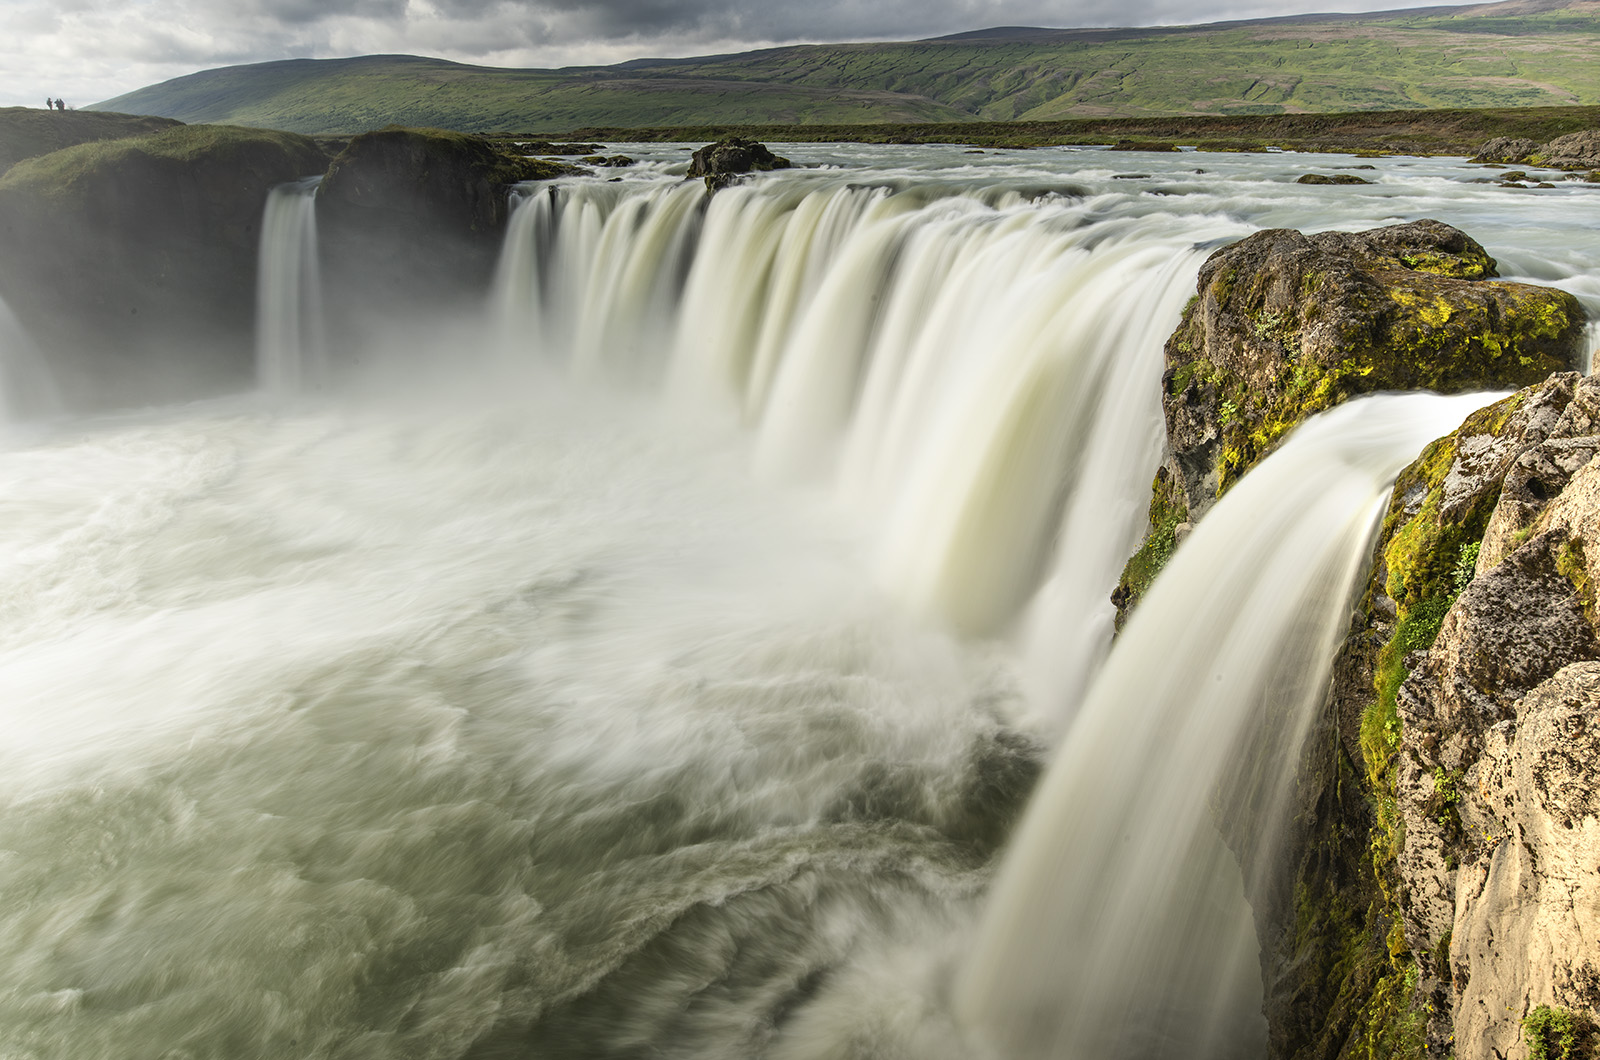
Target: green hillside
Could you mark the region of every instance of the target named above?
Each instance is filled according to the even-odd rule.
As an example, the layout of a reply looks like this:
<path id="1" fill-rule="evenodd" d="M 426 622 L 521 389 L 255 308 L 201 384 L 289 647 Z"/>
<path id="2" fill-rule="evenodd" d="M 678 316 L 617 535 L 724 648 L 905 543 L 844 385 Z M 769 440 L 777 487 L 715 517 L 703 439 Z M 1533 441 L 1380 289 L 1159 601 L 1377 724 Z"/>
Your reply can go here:
<path id="1" fill-rule="evenodd" d="M 985 121 L 1045 121 L 1079 117 L 1319 113 L 1446 107 L 1524 107 L 1600 104 L 1600 0 L 1512 0 L 1508 3 L 1355 16 L 1307 16 L 1207 26 L 1124 30 L 1003 29 L 917 42 L 799 46 L 686 60 L 639 60 L 612 67 L 524 70 L 477 67 L 406 55 L 276 62 L 206 71 L 136 91 L 98 105 L 102 109 L 311 132 L 354 132 L 394 122 L 481 131 L 557 131 L 583 126 L 631 127 L 766 123 L 796 125 Z"/>

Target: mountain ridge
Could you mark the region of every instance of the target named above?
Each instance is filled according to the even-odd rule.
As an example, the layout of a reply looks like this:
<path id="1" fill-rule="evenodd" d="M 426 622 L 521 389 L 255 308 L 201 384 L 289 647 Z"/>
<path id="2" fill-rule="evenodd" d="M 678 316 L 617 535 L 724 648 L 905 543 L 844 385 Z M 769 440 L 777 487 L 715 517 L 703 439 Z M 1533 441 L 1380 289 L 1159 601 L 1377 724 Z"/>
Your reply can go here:
<path id="1" fill-rule="evenodd" d="M 1322 113 L 1445 107 L 1569 106 L 1600 103 L 1600 0 L 1502 0 L 1496 3 L 1357 14 L 1301 15 L 1187 26 L 1090 28 L 996 27 L 918 41 L 788 45 L 749 52 L 549 69 L 496 68 L 405 54 L 285 60 L 200 71 L 96 104 L 101 109 L 319 133 L 348 133 L 392 123 L 493 132 L 740 123 L 800 125 L 1042 120 L 1169 115 Z"/>

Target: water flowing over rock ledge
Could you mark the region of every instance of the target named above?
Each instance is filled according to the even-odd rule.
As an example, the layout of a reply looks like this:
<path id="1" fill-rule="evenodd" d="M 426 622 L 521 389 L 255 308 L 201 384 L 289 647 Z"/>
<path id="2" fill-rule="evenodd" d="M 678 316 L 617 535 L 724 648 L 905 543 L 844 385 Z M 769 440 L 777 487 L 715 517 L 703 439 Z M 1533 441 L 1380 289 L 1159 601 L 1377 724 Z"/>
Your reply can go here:
<path id="1" fill-rule="evenodd" d="M 1522 1019 L 1543 1005 L 1589 1026 L 1600 998 L 1600 889 L 1595 886 L 1599 759 L 1586 734 L 1600 705 L 1591 567 L 1600 531 L 1600 385 L 1566 370 L 1582 362 L 1585 313 L 1575 299 L 1557 290 L 1496 281 L 1495 262 L 1465 233 L 1432 220 L 1360 233 L 1261 232 L 1213 255 L 1166 353 L 1167 456 L 1154 484 L 1148 540 L 1130 563 L 1115 600 L 1125 615 L 1197 518 L 1306 416 L 1373 389 L 1526 389 L 1474 415 L 1400 474 L 1374 555 L 1374 568 L 1337 661 L 1324 720 L 1304 751 L 1286 874 L 1254 892 L 1273 1057 L 1403 1056 L 1522 1057 L 1530 1054 Z"/>
<path id="2" fill-rule="evenodd" d="M 1576 374 L 1584 314 L 1570 294 L 1495 279 L 1495 263 L 1470 236 L 1435 221 L 1357 233 L 1259 232 L 1219 252 L 1202 269 L 1198 295 L 1167 345 L 1163 395 L 1169 444 L 1149 511 L 1152 531 L 1117 592 L 1123 611 L 1134 605 L 1193 523 L 1308 417 L 1372 390 L 1426 387 L 1454 391 L 1534 385 L 1471 418 L 1401 474 L 1350 634 L 1336 667 L 1329 710 L 1304 753 L 1285 871 L 1251 870 L 1273 1056 L 1417 1055 L 1424 1046 L 1465 1056 L 1524 1056 L 1529 1041 L 1519 1017 L 1545 1009 L 1591 1013 L 1600 999 L 1592 937 L 1596 754 L 1591 740 L 1600 653 L 1594 626 L 1600 393 Z M 322 144 L 260 130 L 182 129 L 137 142 L 86 145 L 20 165 L 0 182 L 0 225 L 37 254 L 8 264 L 7 290 L 23 291 L 53 347 L 81 342 L 77 404 L 137 404 L 184 373 L 185 385 L 222 390 L 250 372 L 250 281 L 264 189 L 328 168 Z M 509 185 L 564 171 L 504 155 L 476 137 L 391 128 L 343 144 L 322 187 L 329 284 L 350 328 L 390 306 L 450 307 L 479 300 L 506 225 Z M 979 632 L 1010 622 L 1035 585 L 1052 526 L 976 489 L 947 536 L 990 554 L 994 528 L 1029 522 L 1015 584 L 979 609 L 966 600 L 967 550 L 945 566 Z M 976 761 L 960 805 L 991 808 L 940 823 L 974 865 L 991 857 L 1032 782 L 1039 752 L 999 740 Z M 772 432 L 774 454 L 810 458 L 847 417 L 876 332 L 858 288 L 835 283 L 836 305 L 862 307 L 850 342 L 817 341 L 816 348 L 850 354 L 829 374 L 825 423 Z M 1040 358 L 1041 383 L 1004 408 L 1002 442 L 1063 420 L 1066 401 L 1082 391 L 1056 358 Z M 658 259 L 674 263 L 711 210 L 696 189 L 662 183 L 662 216 L 681 221 Z M 765 274 L 730 257 L 705 279 L 706 305 Z M 856 267 L 880 280 L 912 236 L 896 230 Z M 652 350 L 661 337 L 602 301 L 591 332 L 636 330 Z M 752 188 L 717 196 L 725 216 L 763 217 Z M 878 197 L 844 188 L 838 215 L 873 209 Z M 1174 281 L 1154 335 L 1167 331 L 1187 284 Z M 748 319 L 728 324 L 727 352 L 748 352 Z M 730 357 L 706 363 L 745 385 L 753 372 Z M 909 301 L 894 318 L 908 334 L 925 321 Z M 1031 502 L 1043 491 L 1016 479 L 1005 494 Z M 997 446 L 994 467 L 1015 469 L 1014 446 Z M 527 289 L 545 285 L 532 247 Z M 1137 389 L 1155 402 L 1155 364 Z M 875 787 L 861 803 L 891 817 Z M 683 274 L 655 276 L 677 298 Z M 926 518 L 904 540 L 933 538 Z M 1147 312 L 1093 334 L 1149 322 Z M 948 491 L 949 461 L 931 478 Z M 198 379 L 183 355 L 205 356 Z M 54 224 L 76 234 L 55 246 Z M 555 219 L 554 193 L 537 202 Z M 1105 564 L 1113 575 L 1127 542 Z"/>

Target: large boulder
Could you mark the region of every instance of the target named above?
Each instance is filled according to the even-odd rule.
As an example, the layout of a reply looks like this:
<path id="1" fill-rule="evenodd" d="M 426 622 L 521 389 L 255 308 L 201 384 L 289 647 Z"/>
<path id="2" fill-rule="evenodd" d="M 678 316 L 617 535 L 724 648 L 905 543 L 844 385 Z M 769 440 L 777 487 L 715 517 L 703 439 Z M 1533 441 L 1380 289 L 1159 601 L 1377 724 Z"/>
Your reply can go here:
<path id="1" fill-rule="evenodd" d="M 1302 420 L 1360 394 L 1384 390 L 1428 389 L 1446 393 L 1525 386 L 1580 363 L 1585 317 L 1578 299 L 1560 290 L 1497 280 L 1494 260 L 1467 234 L 1437 221 L 1425 220 L 1363 232 L 1311 235 L 1284 229 L 1260 232 L 1218 251 L 1202 266 L 1194 299 L 1165 347 L 1164 404 L 1168 449 L 1154 486 L 1147 543 L 1131 561 L 1115 596 L 1121 622 L 1165 560 L 1181 533 Z"/>
<path id="2" fill-rule="evenodd" d="M 748 173 L 790 168 L 792 164 L 789 159 L 776 155 L 760 142 L 733 136 L 693 151 L 687 177 L 704 177 L 708 191 L 715 191 L 732 183 L 737 176 Z"/>
<path id="3" fill-rule="evenodd" d="M 1579 363 L 1585 316 L 1575 297 L 1555 289 L 1495 280 L 1495 263 L 1477 242 L 1448 224 L 1426 220 L 1364 232 L 1305 235 L 1293 230 L 1265 230 L 1217 252 L 1201 268 L 1197 298 L 1167 344 L 1165 406 L 1170 452 L 1168 467 L 1183 491 L 1193 521 L 1303 419 L 1360 394 L 1384 390 L 1430 389 L 1444 393 L 1525 386 Z"/>
<path id="4" fill-rule="evenodd" d="M 1591 170 L 1600 167 L 1600 129 L 1592 129 L 1569 134 L 1556 138 L 1536 150 L 1530 160 L 1548 167 L 1570 170 Z"/>
<path id="5" fill-rule="evenodd" d="M 1481 145 L 1471 161 L 1476 163 L 1491 164 L 1515 164 L 1524 162 L 1540 149 L 1540 143 L 1532 139 L 1502 136 L 1493 138 Z"/>
<path id="6" fill-rule="evenodd" d="M 276 185 L 322 171 L 328 160 L 311 140 L 293 134 L 220 126 L 178 126 L 150 136 L 85 143 L 16 164 L 0 181 L 0 291 L 39 345 L 69 406 L 121 406 L 217 392 L 247 383 L 254 369 L 254 316 L 259 228 L 268 191 Z"/>
<path id="7" fill-rule="evenodd" d="M 332 163 L 318 191 L 318 220 L 329 311 L 365 316 L 372 311 L 391 313 L 410 307 L 435 309 L 440 305 L 480 295 L 492 271 L 509 214 L 509 190 L 515 183 L 580 172 L 572 166 L 515 155 L 483 137 L 447 131 L 392 126 L 353 137 Z"/>

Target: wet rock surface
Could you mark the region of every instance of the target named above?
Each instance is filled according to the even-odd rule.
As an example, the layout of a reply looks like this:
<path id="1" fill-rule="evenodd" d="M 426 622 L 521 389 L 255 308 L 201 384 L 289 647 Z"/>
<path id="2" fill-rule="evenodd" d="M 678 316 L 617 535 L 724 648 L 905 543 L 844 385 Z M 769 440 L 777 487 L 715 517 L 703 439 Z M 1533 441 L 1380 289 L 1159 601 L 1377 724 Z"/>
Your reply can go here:
<path id="1" fill-rule="evenodd" d="M 791 168 L 791 160 L 776 155 L 761 143 L 748 139 L 733 137 L 699 148 L 693 152 L 687 176 L 704 178 L 708 191 L 715 191 L 730 185 L 742 174 Z"/>
<path id="2" fill-rule="evenodd" d="M 1542 1004 L 1593 1015 L 1600 907 L 1588 894 L 1600 861 L 1586 853 L 1596 821 L 1534 809 L 1545 796 L 1512 776 L 1560 776 L 1561 807 L 1585 807 L 1594 801 L 1595 765 L 1569 755 L 1552 774 L 1544 703 L 1553 696 L 1570 707 L 1592 693 L 1600 647 L 1595 630 L 1588 543 L 1600 535 L 1600 381 L 1562 372 L 1472 415 L 1457 432 L 1430 445 L 1397 479 L 1367 588 L 1335 667 L 1327 724 L 1338 734 L 1308 758 L 1302 799 L 1326 803 L 1350 783 L 1366 795 L 1310 822 L 1301 835 L 1296 893 L 1324 896 L 1325 906 L 1302 905 L 1302 922 L 1276 929 L 1279 976 L 1268 998 L 1284 998 L 1280 1055 L 1337 1055 L 1351 1047 L 1479 1058 L 1529 1056 L 1521 1019 Z M 1318 962 L 1341 986 L 1324 992 L 1344 1002 L 1317 1011 L 1303 982 L 1304 967 Z M 1301 1052 L 1319 1040 L 1325 1051 Z"/>
<path id="3" fill-rule="evenodd" d="M 578 171 L 562 163 L 537 160 L 510 153 L 483 137 L 438 130 L 391 127 L 354 137 L 330 165 L 318 193 L 318 217 L 329 306 L 341 306 L 356 314 L 422 305 L 446 305 L 480 291 L 490 275 L 510 212 L 508 191 L 513 184 Z"/>

